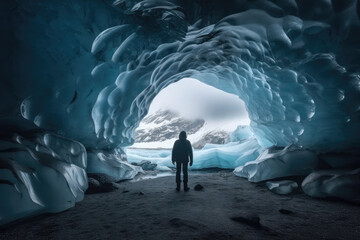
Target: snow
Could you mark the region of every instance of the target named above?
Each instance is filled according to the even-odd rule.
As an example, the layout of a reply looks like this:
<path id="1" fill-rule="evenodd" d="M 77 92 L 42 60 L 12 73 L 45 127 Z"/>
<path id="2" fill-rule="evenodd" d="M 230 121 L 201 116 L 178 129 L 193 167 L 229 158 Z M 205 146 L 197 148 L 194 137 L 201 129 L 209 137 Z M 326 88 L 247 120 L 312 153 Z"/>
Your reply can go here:
<path id="1" fill-rule="evenodd" d="M 204 135 L 214 130 L 219 131 L 232 132 L 236 129 L 238 125 L 238 121 L 235 119 L 227 120 L 229 119 L 224 119 L 220 121 L 206 121 L 202 128 L 193 134 L 187 135 L 187 139 L 192 143 L 194 143 L 202 139 Z M 136 142 L 130 147 L 135 148 L 152 149 L 161 148 L 168 148 L 168 149 L 172 148 L 174 143 L 177 138 L 174 138 L 159 142 Z M 167 122 L 161 122 L 157 124 L 153 122 L 147 123 L 142 122 L 138 129 L 145 129 L 154 128 Z M 243 139 L 233 139 L 238 141 Z"/>

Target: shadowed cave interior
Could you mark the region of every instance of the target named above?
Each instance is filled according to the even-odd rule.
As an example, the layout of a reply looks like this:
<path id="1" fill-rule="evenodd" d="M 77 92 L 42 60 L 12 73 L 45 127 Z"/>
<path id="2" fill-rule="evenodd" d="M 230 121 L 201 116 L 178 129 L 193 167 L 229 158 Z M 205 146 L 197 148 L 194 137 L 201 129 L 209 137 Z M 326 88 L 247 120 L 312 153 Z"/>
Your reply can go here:
<path id="1" fill-rule="evenodd" d="M 117 182 L 133 179 L 147 171 L 141 165 L 131 164 L 134 154 L 127 152 L 135 142 L 135 132 L 146 115 L 155 96 L 168 86 L 185 78 L 192 78 L 225 92 L 238 96 L 245 104 L 251 124 L 245 128 L 236 128 L 225 143 L 203 145 L 195 157 L 193 169 L 201 170 L 209 168 L 232 169 L 230 179 L 244 178 L 260 184 L 281 195 L 295 190 L 315 198 L 336 198 L 356 205 L 360 203 L 360 163 L 359 159 L 360 105 L 360 4 L 358 0 L 306 1 L 257 0 L 227 1 L 146 0 L 56 1 L 6 1 L 0 5 L 4 13 L 0 23 L 7 37 L 0 40 L 4 50 L 1 54 L 0 114 L 0 225 L 6 226 L 20 220 L 46 213 L 57 213 L 71 208 L 84 199 L 84 194 L 90 185 L 88 176 L 105 175 Z M 158 172 L 172 166 L 165 156 L 157 162 Z M 149 153 L 143 152 L 137 158 L 149 159 Z"/>

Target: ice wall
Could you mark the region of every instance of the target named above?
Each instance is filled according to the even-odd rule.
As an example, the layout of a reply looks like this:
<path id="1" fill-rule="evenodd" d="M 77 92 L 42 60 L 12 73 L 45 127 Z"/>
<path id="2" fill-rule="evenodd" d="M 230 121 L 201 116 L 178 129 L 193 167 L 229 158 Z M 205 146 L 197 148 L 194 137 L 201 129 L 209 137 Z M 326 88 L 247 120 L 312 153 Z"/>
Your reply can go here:
<path id="1" fill-rule="evenodd" d="M 19 108 L 22 116 L 42 128 L 51 130 L 81 142 L 88 148 L 106 149 L 133 144 L 133 132 L 140 119 L 144 117 L 153 98 L 162 88 L 184 77 L 193 77 L 225 91 L 236 94 L 246 102 L 252 129 L 262 146 L 298 144 L 302 146 L 330 151 L 346 150 L 357 147 L 360 140 L 355 133 L 359 130 L 359 33 L 359 2 L 355 0 L 344 1 L 229 1 L 225 3 L 211 1 L 206 4 L 196 1 L 107 1 L 109 6 L 95 0 L 86 2 L 54 1 L 47 3 L 20 1 L 9 3 L 8 10 L 10 14 L 10 50 L 11 62 L 7 61 L 6 78 L 13 80 L 3 82 L 1 97 L 11 103 L 0 110 L 15 115 Z"/>
<path id="2" fill-rule="evenodd" d="M 360 78 L 359 74 L 360 4 L 358 0 L 300 1 L 263 0 L 225 1 L 126 0 L 106 1 L 95 0 L 85 1 L 78 0 L 30 1 L 2 1 L 0 22 L 4 37 L 0 39 L 1 47 L 0 116 L 2 129 L 6 130 L 1 136 L 3 147 L 17 134 L 28 131 L 40 131 L 80 142 L 88 152 L 106 152 L 132 144 L 134 130 L 145 115 L 154 96 L 164 87 L 184 77 L 192 77 L 227 92 L 238 95 L 246 104 L 251 122 L 251 130 L 262 147 L 295 145 L 319 153 L 337 153 L 358 154 L 360 123 Z M 27 129 L 22 125 L 9 129 L 4 126 L 23 119 L 27 120 Z M 1 173 L 1 189 L 7 182 Z M 12 161 L 21 162 L 21 157 L 15 155 Z M 114 162 L 100 160 L 95 153 L 95 162 Z"/>
<path id="3" fill-rule="evenodd" d="M 86 169 L 87 173 L 102 173 L 113 177 L 116 181 L 133 179 L 139 172 L 143 172 L 141 167 L 135 166 L 130 164 L 127 160 L 126 154 L 119 149 L 115 149 L 117 150 L 109 151 L 100 150 L 94 151 L 88 151 L 88 165 Z"/>
<path id="4" fill-rule="evenodd" d="M 146 1 L 133 5 L 131 1 L 122 1 L 117 8 L 121 10 L 127 9 L 130 16 L 151 20 L 153 35 L 147 32 L 149 23 L 142 23 L 137 29 L 124 25 L 105 30 L 94 42 L 92 52 L 103 60 L 96 68 L 98 74 L 105 73 L 99 69 L 109 64 L 116 64 L 124 68 L 119 74 L 114 85 L 109 86 L 101 92 L 92 112 L 93 119 L 98 137 L 125 144 L 132 144 L 132 133 L 140 118 L 145 115 L 152 98 L 165 86 L 184 77 L 193 77 L 228 92 L 236 94 L 245 101 L 251 120 L 251 127 L 262 146 L 298 144 L 297 145 L 329 151 L 356 148 L 359 140 L 354 130 L 359 130 L 358 112 L 359 102 L 359 80 L 358 67 L 354 60 L 359 58 L 358 54 L 349 52 L 354 48 L 359 49 L 356 42 L 359 19 L 355 0 L 342 5 L 339 1 L 315 3 L 311 1 L 292 2 L 287 5 L 283 2 L 261 1 L 239 3 L 234 6 L 239 12 L 227 8 L 232 4 L 211 2 L 212 7 L 216 6 L 220 13 L 206 12 L 207 7 L 194 3 L 191 7 L 197 8 L 201 13 L 193 19 L 186 18 L 190 7 L 183 9 L 170 1 Z M 116 32 L 121 32 L 122 43 L 113 47 L 108 43 Z M 180 29 L 184 22 L 188 25 L 187 32 Z M 171 31 L 177 32 L 180 36 L 171 36 Z M 120 125 L 123 130 L 121 136 L 117 130 Z M 116 112 L 123 112 L 121 116 L 112 113 Z M 162 32 L 165 27 L 169 36 Z M 176 26 L 173 30 L 170 26 Z"/>
<path id="5" fill-rule="evenodd" d="M 63 211 L 75 205 L 75 202 L 81 201 L 88 186 L 86 171 L 87 162 L 86 151 L 83 145 L 78 142 L 53 134 L 40 131 L 36 132 L 31 131 L 18 134 L 11 134 L 8 139 L 0 139 L 0 226 L 22 217 L 47 212 L 56 212 Z"/>

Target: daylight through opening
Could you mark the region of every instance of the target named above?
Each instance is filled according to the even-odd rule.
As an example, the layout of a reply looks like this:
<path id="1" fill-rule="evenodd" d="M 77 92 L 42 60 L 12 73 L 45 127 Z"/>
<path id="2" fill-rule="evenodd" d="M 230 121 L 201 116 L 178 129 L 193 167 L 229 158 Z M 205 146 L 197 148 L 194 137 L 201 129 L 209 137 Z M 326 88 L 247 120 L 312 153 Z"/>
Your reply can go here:
<path id="1" fill-rule="evenodd" d="M 230 142 L 230 134 L 239 126 L 245 127 L 249 125 L 250 121 L 244 102 L 235 95 L 227 93 L 223 91 L 203 83 L 193 78 L 185 78 L 165 88 L 155 97 L 150 106 L 147 116 L 141 121 L 139 126 L 135 132 L 135 144 L 131 147 L 136 148 L 171 148 L 180 131 L 186 131 L 191 142 L 195 149 L 201 149 L 207 144 L 222 144 Z"/>
<path id="2" fill-rule="evenodd" d="M 195 169 L 208 168 L 235 168 L 239 160 L 254 160 L 260 147 L 257 142 L 249 126 L 250 120 L 244 102 L 236 95 L 227 93 L 223 91 L 203 83 L 193 78 L 185 78 L 170 85 L 162 90 L 153 100 L 151 104 L 147 115 L 143 118 L 135 132 L 135 143 L 126 150 L 129 162 L 136 164 L 144 163 L 148 164 L 149 169 L 167 170 L 172 167 L 170 158 L 173 145 L 181 131 L 187 131 L 187 138 L 192 144 L 196 161 L 193 167 Z M 250 148 L 250 154 L 242 158 L 233 154 L 235 156 L 229 158 L 229 152 L 236 152 L 233 148 Z"/>

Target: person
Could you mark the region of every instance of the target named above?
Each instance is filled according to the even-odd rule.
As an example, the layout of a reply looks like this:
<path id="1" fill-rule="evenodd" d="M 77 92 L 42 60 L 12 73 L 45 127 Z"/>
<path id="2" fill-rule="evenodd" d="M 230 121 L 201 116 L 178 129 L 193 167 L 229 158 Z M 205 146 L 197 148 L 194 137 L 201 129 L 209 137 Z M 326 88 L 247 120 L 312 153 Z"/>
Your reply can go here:
<path id="1" fill-rule="evenodd" d="M 187 132 L 183 131 L 179 133 L 179 139 L 175 141 L 172 151 L 172 162 L 174 165 L 176 161 L 176 182 L 177 186 L 175 190 L 180 191 L 180 185 L 181 181 L 180 177 L 181 173 L 181 168 L 183 172 L 183 174 L 184 191 L 189 191 L 188 184 L 188 165 L 189 161 L 191 167 L 193 163 L 193 154 L 192 147 L 190 141 L 186 139 L 187 137 L 186 133 Z"/>

